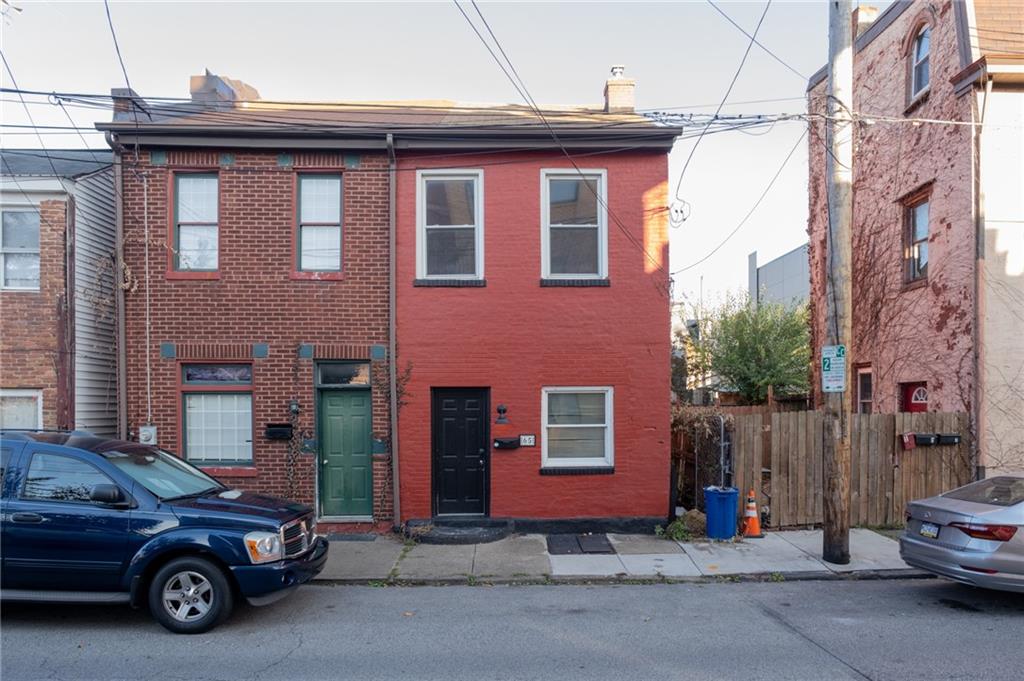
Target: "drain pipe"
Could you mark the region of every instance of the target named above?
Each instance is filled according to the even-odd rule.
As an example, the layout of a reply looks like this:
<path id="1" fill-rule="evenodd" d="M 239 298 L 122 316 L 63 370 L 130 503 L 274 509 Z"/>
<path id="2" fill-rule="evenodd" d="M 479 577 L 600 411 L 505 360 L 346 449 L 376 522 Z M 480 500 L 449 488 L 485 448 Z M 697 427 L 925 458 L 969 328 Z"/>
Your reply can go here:
<path id="1" fill-rule="evenodd" d="M 390 409 L 390 431 L 393 498 L 393 527 L 397 528 L 400 524 L 400 494 L 398 458 L 399 452 L 397 374 L 396 307 L 396 286 L 397 282 L 396 259 L 396 181 L 397 173 L 393 134 L 387 133 L 386 140 L 388 157 L 389 205 L 389 308 L 388 341 Z"/>
<path id="2" fill-rule="evenodd" d="M 127 360 L 124 277 L 124 215 L 123 200 L 116 200 L 114 204 L 115 212 L 115 241 L 113 285 L 115 302 L 116 332 L 117 433 L 120 440 L 128 439 L 127 416 Z M 123 185 L 122 158 L 118 143 L 110 131 L 105 133 L 106 142 L 115 153 L 114 174 L 114 185 L 117 197 L 123 197 L 124 189 Z"/>

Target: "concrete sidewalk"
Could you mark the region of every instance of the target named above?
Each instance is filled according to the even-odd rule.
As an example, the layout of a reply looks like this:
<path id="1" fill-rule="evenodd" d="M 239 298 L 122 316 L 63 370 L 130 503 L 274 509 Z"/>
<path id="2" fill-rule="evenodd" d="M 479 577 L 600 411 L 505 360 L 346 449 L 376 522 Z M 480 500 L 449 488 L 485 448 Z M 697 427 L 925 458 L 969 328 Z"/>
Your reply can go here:
<path id="1" fill-rule="evenodd" d="M 899 557 L 898 542 L 871 530 L 853 528 L 850 539 L 852 562 L 842 567 L 821 561 L 822 532 L 818 530 L 770 532 L 762 539 L 750 539 L 738 542 L 676 542 L 648 535 L 608 535 L 615 554 L 549 555 L 544 535 L 515 535 L 494 543 L 471 545 L 435 545 L 404 543 L 395 537 L 381 536 L 372 541 L 332 541 L 329 561 L 317 580 L 341 583 L 402 584 L 496 583 L 566 581 L 626 581 L 636 579 L 699 579 L 718 577 L 762 576 L 770 579 L 803 578 L 828 578 L 842 575 L 887 576 L 917 575 Z"/>

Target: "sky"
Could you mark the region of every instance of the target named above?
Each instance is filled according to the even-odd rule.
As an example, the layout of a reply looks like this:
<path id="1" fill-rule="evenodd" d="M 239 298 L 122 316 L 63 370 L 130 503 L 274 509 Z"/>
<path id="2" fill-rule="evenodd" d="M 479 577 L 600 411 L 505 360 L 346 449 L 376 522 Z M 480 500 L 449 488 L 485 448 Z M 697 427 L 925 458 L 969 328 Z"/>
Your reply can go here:
<path id="1" fill-rule="evenodd" d="M 110 2 L 112 18 L 132 87 L 143 96 L 188 97 L 188 77 L 205 69 L 252 84 L 266 100 L 354 100 L 449 99 L 467 102 L 522 102 L 452 2 L 136 2 Z M 735 74 L 750 40 L 703 0 L 687 2 L 478 2 L 480 8 L 538 104 L 599 105 L 611 64 L 625 64 L 627 76 L 637 79 L 637 107 L 713 114 Z M 804 130 L 803 122 L 784 122 L 753 134 L 732 131 L 703 138 L 680 184 L 679 174 L 694 141 L 679 141 L 670 155 L 670 193 L 679 184 L 681 197 L 690 205 L 690 218 L 671 231 L 670 261 L 673 272 L 700 260 L 719 245 L 751 209 Z M 48 0 L 10 0 L 20 11 L 6 12 L 0 43 L 20 89 L 101 94 L 125 85 L 102 2 L 56 2 Z M 682 301 L 712 300 L 726 292 L 746 288 L 748 254 L 756 250 L 761 264 L 806 242 L 807 194 L 807 145 L 802 142 L 753 216 L 710 259 L 675 276 L 675 298 Z M 824 1 L 786 2 L 772 2 L 756 37 L 802 76 L 809 76 L 826 61 L 828 8 Z M 754 45 L 722 112 L 742 114 L 803 113 L 806 82 Z M 720 2 L 719 7 L 751 33 L 766 5 L 760 2 Z M 36 125 L 69 125 L 62 110 L 38 97 L 30 106 Z M 26 124 L 28 119 L 16 95 L 5 93 L 0 100 L 0 115 L 6 124 Z M 2 147 L 40 147 L 38 139 L 19 130 L 4 128 Z M 83 140 L 73 135 L 43 135 L 46 148 L 81 148 Z M 89 125 L 110 115 L 88 109 L 67 109 L 78 125 Z M 105 147 L 101 134 L 86 135 L 90 146 Z M 12 87 L 5 72 L 3 86 Z"/>

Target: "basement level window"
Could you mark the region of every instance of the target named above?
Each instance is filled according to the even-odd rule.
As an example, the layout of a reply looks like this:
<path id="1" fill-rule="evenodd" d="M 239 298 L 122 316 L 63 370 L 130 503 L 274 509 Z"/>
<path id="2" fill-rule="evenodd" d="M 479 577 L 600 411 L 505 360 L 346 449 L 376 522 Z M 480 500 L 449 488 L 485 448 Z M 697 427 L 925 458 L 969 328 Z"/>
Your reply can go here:
<path id="1" fill-rule="evenodd" d="M 34 207 L 3 209 L 0 225 L 0 288 L 7 290 L 40 290 L 40 212 Z"/>

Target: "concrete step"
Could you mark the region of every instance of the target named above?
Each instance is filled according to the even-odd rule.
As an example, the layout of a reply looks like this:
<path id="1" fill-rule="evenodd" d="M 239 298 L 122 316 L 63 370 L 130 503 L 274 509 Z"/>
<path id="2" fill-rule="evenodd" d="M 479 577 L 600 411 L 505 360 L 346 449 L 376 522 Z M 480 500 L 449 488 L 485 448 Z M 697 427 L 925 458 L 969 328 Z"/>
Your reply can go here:
<path id="1" fill-rule="evenodd" d="M 412 519 L 405 524 L 405 536 L 413 537 L 422 544 L 442 544 L 447 545 L 491 543 L 507 537 L 513 530 L 512 521 L 487 518 L 436 518 L 432 519 Z"/>

